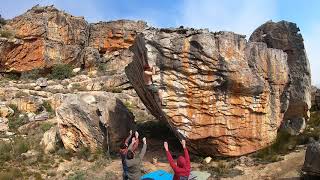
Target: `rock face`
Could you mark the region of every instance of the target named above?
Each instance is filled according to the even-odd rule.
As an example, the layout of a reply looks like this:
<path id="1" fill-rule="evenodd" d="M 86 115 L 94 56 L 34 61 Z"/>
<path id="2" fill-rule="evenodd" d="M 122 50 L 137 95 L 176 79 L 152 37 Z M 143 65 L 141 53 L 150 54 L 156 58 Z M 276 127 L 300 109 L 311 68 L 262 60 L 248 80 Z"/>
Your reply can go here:
<path id="1" fill-rule="evenodd" d="M 119 99 L 115 98 L 111 93 L 96 93 L 90 92 L 92 93 L 71 94 L 66 96 L 61 105 L 57 108 L 58 126 L 59 134 L 65 148 L 76 151 L 82 146 L 88 147 L 92 150 L 95 150 L 100 147 L 106 148 L 108 144 L 111 150 L 116 151 L 130 129 L 134 129 L 134 117 L 126 108 Z M 100 119 L 97 113 L 98 108 L 101 112 L 102 118 Z M 108 135 L 110 139 L 107 139 Z"/>
<path id="2" fill-rule="evenodd" d="M 287 62 L 287 54 L 280 50 L 268 48 L 265 43 L 255 42 L 247 42 L 243 36 L 228 32 L 213 33 L 202 30 L 174 29 L 151 29 L 138 36 L 131 49 L 134 53 L 133 60 L 126 68 L 126 73 L 135 90 L 150 112 L 159 119 L 167 122 L 179 138 L 185 137 L 190 145 L 193 152 L 206 155 L 237 156 L 253 152 L 269 145 L 276 137 L 277 131 L 287 109 L 287 87 L 289 83 L 289 72 Z M 157 95 L 151 93 L 146 87 L 143 81 L 143 67 L 146 63 L 154 65 L 159 69 L 158 75 L 154 76 L 153 81 L 163 90 L 163 100 L 166 106 L 160 106 Z"/>
<path id="3" fill-rule="evenodd" d="M 87 36 L 88 38 L 89 32 L 88 24 L 82 17 L 75 17 L 58 10 L 52 6 L 44 7 L 35 6 L 24 14 L 9 21 L 7 25 L 13 30 L 16 38 L 20 39 L 20 42 L 15 44 L 11 43 L 6 43 L 2 45 L 1 50 L 2 51 L 0 59 L 2 71 L 26 71 L 37 68 L 43 68 L 50 67 L 54 64 L 60 63 L 71 64 L 77 64 L 81 63 L 77 60 L 81 57 L 81 53 L 88 41 Z"/>
<path id="4" fill-rule="evenodd" d="M 282 50 L 288 54 L 288 58 L 287 60 L 290 73 L 290 81 L 289 94 L 290 98 L 289 105 L 288 109 L 285 114 L 285 119 L 284 123 L 291 124 L 294 126 L 294 124 L 299 124 L 303 125 L 299 128 L 303 129 L 304 120 L 308 120 L 310 115 L 309 110 L 311 107 L 311 77 L 309 64 L 306 53 L 304 45 L 302 36 L 299 32 L 300 30 L 296 24 L 284 21 L 281 21 L 277 23 L 270 21 L 257 28 L 250 37 L 250 41 L 255 42 L 262 42 L 266 43 L 269 48 L 274 48 Z"/>
<path id="5" fill-rule="evenodd" d="M 101 22 L 93 24 L 89 24 L 83 17 L 76 17 L 59 10 L 52 6 L 41 7 L 36 6 L 14 19 L 8 21 L 6 27 L 13 32 L 15 38 L 10 40 L 6 39 L 0 39 L 0 71 L 5 72 L 22 72 L 40 68 L 50 68 L 52 65 L 61 63 L 74 65 L 75 67 L 90 68 L 96 66 L 100 63 L 104 63 L 110 60 L 115 60 L 114 64 L 123 71 L 128 62 L 122 60 L 127 54 L 122 52 L 132 45 L 134 39 L 137 33 L 142 31 L 146 27 L 146 23 L 141 21 L 136 22 L 128 20 L 123 20 L 108 22 Z"/>

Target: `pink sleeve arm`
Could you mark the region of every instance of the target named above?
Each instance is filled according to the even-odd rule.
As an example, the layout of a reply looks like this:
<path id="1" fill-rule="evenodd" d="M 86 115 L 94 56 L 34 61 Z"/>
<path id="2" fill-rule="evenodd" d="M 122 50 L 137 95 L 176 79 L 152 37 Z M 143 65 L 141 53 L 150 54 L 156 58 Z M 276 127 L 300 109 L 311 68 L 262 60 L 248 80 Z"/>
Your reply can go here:
<path id="1" fill-rule="evenodd" d="M 170 152 L 168 151 L 166 151 L 167 158 L 168 160 L 170 165 L 174 171 L 177 169 L 177 165 L 175 164 Z"/>
<path id="2" fill-rule="evenodd" d="M 187 148 L 184 148 L 184 154 L 186 161 L 187 164 L 186 164 L 190 169 L 190 159 L 189 154 Z"/>

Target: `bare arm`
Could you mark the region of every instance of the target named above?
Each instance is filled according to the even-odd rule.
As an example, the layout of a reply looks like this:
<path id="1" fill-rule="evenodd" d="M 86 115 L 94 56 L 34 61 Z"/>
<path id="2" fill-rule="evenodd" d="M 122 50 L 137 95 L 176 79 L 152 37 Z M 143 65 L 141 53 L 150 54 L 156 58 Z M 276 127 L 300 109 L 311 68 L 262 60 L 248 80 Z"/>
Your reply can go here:
<path id="1" fill-rule="evenodd" d="M 149 71 L 144 71 L 145 74 L 150 76 L 153 75 L 153 72 Z"/>
<path id="2" fill-rule="evenodd" d="M 125 144 L 128 145 L 129 141 L 132 136 L 132 130 L 130 130 L 129 135 L 125 140 Z"/>
<path id="3" fill-rule="evenodd" d="M 146 142 L 146 138 L 144 136 L 143 141 L 143 147 L 141 151 L 139 156 L 141 160 L 142 160 L 146 152 L 147 146 Z"/>
<path id="4" fill-rule="evenodd" d="M 135 137 L 133 137 L 131 143 L 128 148 L 128 150 L 132 150 L 133 146 L 135 143 L 136 142 Z"/>

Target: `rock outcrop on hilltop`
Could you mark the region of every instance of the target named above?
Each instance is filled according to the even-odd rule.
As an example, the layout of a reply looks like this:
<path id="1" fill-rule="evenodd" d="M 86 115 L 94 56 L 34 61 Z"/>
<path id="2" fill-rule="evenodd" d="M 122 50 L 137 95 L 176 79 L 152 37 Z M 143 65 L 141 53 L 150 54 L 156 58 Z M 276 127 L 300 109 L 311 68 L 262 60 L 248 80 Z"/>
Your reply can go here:
<path id="1" fill-rule="evenodd" d="M 135 22 L 136 21 L 123 20 L 108 22 L 101 22 L 93 24 L 89 24 L 83 17 L 76 17 L 59 10 L 52 6 L 41 7 L 36 6 L 23 14 L 8 21 L 6 26 L 14 35 L 15 39 L 1 39 L 0 42 L 0 71 L 5 72 L 21 72 L 41 68 L 49 68 L 56 64 L 70 64 L 76 67 L 90 68 L 100 63 L 108 63 L 116 67 L 114 69 L 125 66 L 128 52 L 122 53 L 132 44 L 137 32 L 141 32 L 146 26 L 146 23 L 141 21 Z"/>
<path id="2" fill-rule="evenodd" d="M 262 42 L 266 43 L 269 48 L 273 48 L 280 49 L 287 53 L 288 57 L 287 61 L 290 74 L 290 88 L 288 85 L 290 99 L 288 109 L 285 114 L 284 121 L 289 129 L 293 129 L 292 134 L 298 134 L 305 126 L 305 121 L 309 119 L 310 114 L 309 110 L 311 107 L 311 75 L 310 71 L 309 62 L 306 53 L 302 36 L 299 32 L 300 30 L 296 24 L 284 21 L 276 22 L 269 21 L 258 28 L 254 31 L 250 38 L 250 41 L 255 42 Z"/>
<path id="3" fill-rule="evenodd" d="M 14 42 L 3 42 L 1 45 L 1 50 L 2 52 L 0 57 L 1 67 L 0 66 L 1 71 L 18 71 L 18 72 L 31 70 L 37 68 L 46 68 L 58 63 L 73 64 L 80 64 L 79 59 L 81 58 L 81 54 L 88 41 L 89 32 L 88 23 L 82 18 L 73 16 L 58 10 L 52 6 L 44 7 L 36 6 L 23 14 L 8 21 L 7 25 L 14 33 L 17 40 Z"/>
<path id="4" fill-rule="evenodd" d="M 286 88 L 289 83 L 289 72 L 287 62 L 287 54 L 281 50 L 268 48 L 265 43 L 253 42 L 247 42 L 243 36 L 228 32 L 213 33 L 206 31 L 186 29 L 162 29 L 147 31 L 137 38 L 132 48 L 134 53 L 133 60 L 126 68 L 126 73 L 137 93 L 151 113 L 160 119 L 169 123 L 173 131 L 180 137 L 185 137 L 189 142 L 193 152 L 205 155 L 237 156 L 253 152 L 267 146 L 275 140 L 277 132 L 287 108 Z M 160 106 L 157 98 L 147 89 L 142 80 L 144 64 L 151 64 L 157 66 L 160 70 L 158 75 L 153 78 L 163 90 L 165 106 Z"/>

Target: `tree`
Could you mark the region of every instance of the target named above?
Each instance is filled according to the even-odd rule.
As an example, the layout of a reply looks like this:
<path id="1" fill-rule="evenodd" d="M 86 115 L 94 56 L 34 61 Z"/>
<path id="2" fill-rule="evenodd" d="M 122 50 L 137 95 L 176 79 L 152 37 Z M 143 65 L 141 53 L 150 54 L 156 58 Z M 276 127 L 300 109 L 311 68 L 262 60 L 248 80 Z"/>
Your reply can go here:
<path id="1" fill-rule="evenodd" d="M 5 25 L 6 24 L 6 20 L 3 18 L 2 17 L 0 14 L 0 26 Z"/>

